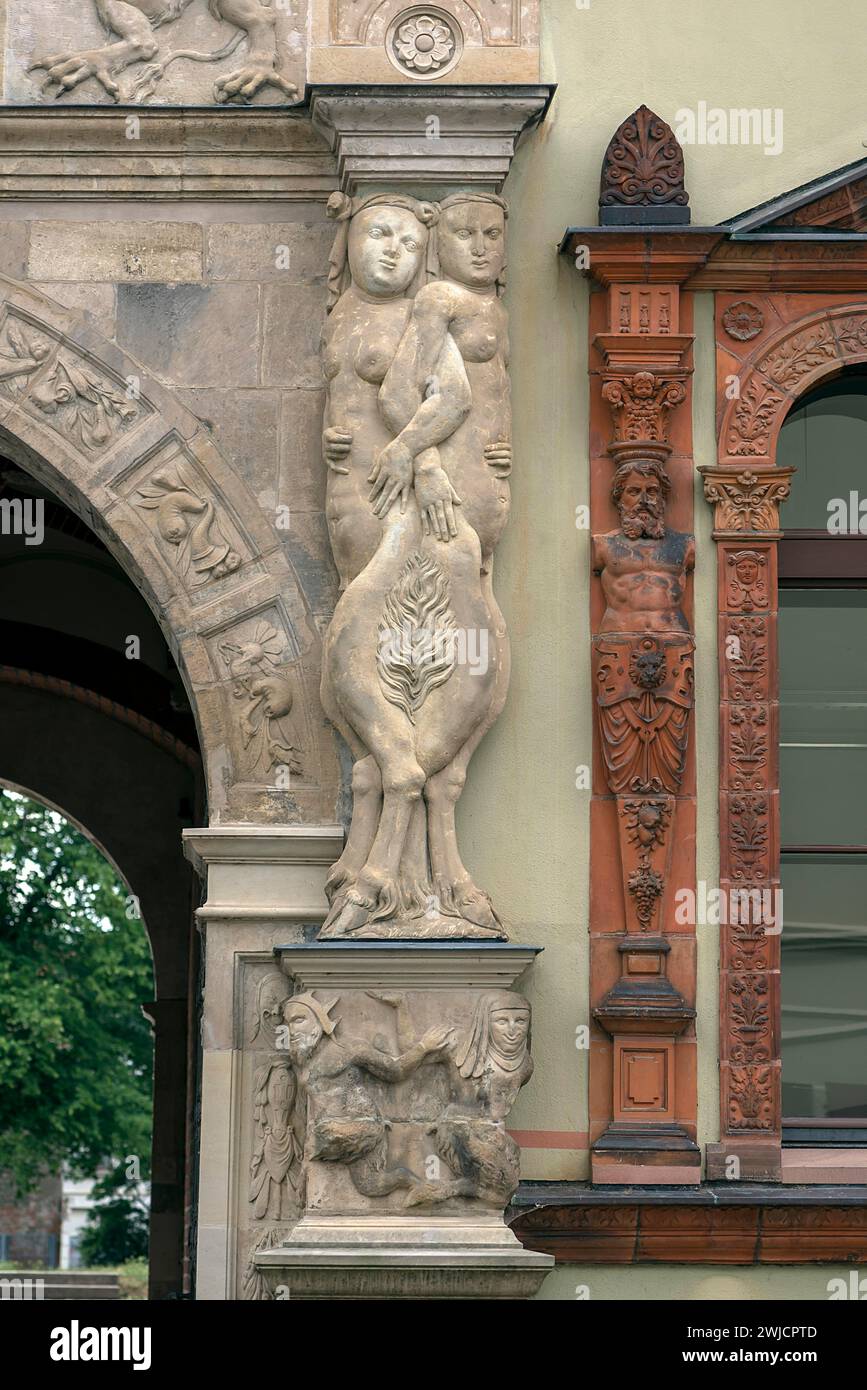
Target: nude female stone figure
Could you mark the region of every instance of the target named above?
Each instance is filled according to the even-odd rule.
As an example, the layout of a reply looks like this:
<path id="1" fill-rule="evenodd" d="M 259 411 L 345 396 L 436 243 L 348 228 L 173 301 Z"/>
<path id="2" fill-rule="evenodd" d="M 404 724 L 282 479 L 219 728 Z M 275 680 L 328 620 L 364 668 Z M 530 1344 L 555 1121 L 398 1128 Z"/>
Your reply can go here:
<path id="1" fill-rule="evenodd" d="M 473 400 L 466 418 L 440 446 L 437 458 L 453 486 L 452 502 L 421 504 L 424 527 L 445 542 L 455 535 L 455 506 L 478 535 L 481 552 L 481 585 L 497 647 L 496 683 L 488 708 L 455 758 L 424 785 L 434 889 L 445 912 L 454 912 L 480 928 L 493 929 L 499 925 L 488 895 L 476 887 L 459 854 L 455 826 L 455 809 L 473 752 L 503 709 L 509 682 L 510 662 L 507 630 L 492 588 L 492 556 L 508 519 L 510 495 L 507 479 L 511 469 L 511 418 L 508 370 L 508 318 L 500 301 L 505 275 L 505 202 L 492 194 L 458 193 L 443 201 L 435 234 L 441 279 L 423 286 L 413 303 L 410 323 L 380 391 L 383 411 L 397 435 L 380 456 L 376 487 L 405 470 L 409 459 L 415 469 L 417 495 L 426 460 L 414 455 L 413 426 L 420 403 L 434 386 L 445 343 L 453 341 L 462 355 Z"/>
<path id="2" fill-rule="evenodd" d="M 329 200 L 328 212 L 338 223 L 330 277 L 331 305 L 323 340 L 323 365 L 329 388 L 322 447 L 328 468 L 326 513 L 332 547 L 343 591 L 366 568 L 381 541 L 387 511 L 393 504 L 405 512 L 411 482 L 387 495 L 379 488 L 373 505 L 370 486 L 376 475 L 376 461 L 393 436 L 378 406 L 378 391 L 406 328 L 412 303 L 407 293 L 417 286 L 424 272 L 429 227 L 436 216 L 432 206 L 401 195 L 377 195 L 357 203 L 338 193 Z M 336 914 L 367 859 L 377 830 L 382 798 L 380 767 L 336 701 L 328 662 L 323 664 L 322 699 L 326 713 L 343 734 L 356 760 L 353 772 L 353 816 L 345 850 L 331 872 L 326 889 Z M 419 422 L 419 446 L 436 442 L 457 426 L 469 406 L 469 387 L 459 358 L 453 347 L 442 367 L 443 389 Z"/>
<path id="3" fill-rule="evenodd" d="M 343 721 L 373 754 L 385 786 L 377 830 L 366 861 L 358 873 L 354 861 L 322 931 L 324 935 L 502 936 L 502 930 L 486 895 L 476 887 L 459 857 L 453 811 L 473 749 L 501 709 L 509 674 L 504 625 L 491 588 L 491 557 L 507 516 L 510 457 L 506 317 L 497 297 L 504 270 L 505 204 L 494 196 L 469 194 L 446 199 L 439 255 L 444 281 L 420 289 L 404 336 L 379 394 L 382 417 L 394 436 L 377 454 L 371 471 L 373 507 L 385 526 L 375 555 L 344 591 L 326 639 L 327 682 Z M 471 668 L 455 659 L 455 638 L 476 634 L 485 659 Z M 394 658 L 383 657 L 383 633 L 409 632 L 408 650 Z M 418 922 L 433 872 L 433 895 L 426 922 Z M 352 817 L 369 835 L 370 819 Z M 469 387 L 469 401 L 462 397 L 461 382 Z"/>

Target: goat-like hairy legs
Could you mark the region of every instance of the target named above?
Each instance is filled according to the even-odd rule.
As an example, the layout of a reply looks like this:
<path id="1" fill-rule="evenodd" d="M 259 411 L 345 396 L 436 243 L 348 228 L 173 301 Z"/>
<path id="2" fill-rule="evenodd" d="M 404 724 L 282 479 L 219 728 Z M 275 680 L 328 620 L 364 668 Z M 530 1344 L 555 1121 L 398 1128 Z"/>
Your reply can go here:
<path id="1" fill-rule="evenodd" d="M 428 831 L 433 885 L 444 911 L 457 913 L 468 921 L 495 934 L 500 935 L 500 924 L 487 893 L 477 887 L 462 860 L 458 846 L 455 822 L 455 809 L 465 784 L 469 762 L 480 741 L 499 716 L 505 703 L 510 677 L 510 648 L 504 620 L 493 593 L 490 556 L 483 568 L 481 584 L 495 632 L 499 664 L 493 698 L 487 715 L 449 765 L 428 779 L 424 791 L 428 814 Z"/>
<path id="2" fill-rule="evenodd" d="M 378 824 L 382 800 L 382 783 L 378 764 L 343 717 L 334 697 L 327 669 L 323 668 L 320 693 L 323 707 L 328 718 L 339 730 L 355 758 L 352 775 L 353 811 L 349 830 L 343 851 L 329 872 L 325 888 L 331 909 L 322 928 L 328 927 L 342 909 L 347 892 L 354 884 L 372 849 Z"/>
<path id="3" fill-rule="evenodd" d="M 395 728 L 392 739 L 385 739 L 378 755 L 382 775 L 383 799 L 378 828 L 371 852 L 353 887 L 348 890 L 342 910 L 336 918 L 328 918 L 335 935 L 351 934 L 371 922 L 394 915 L 399 905 L 398 876 L 411 819 L 425 782 L 425 773 L 417 761 L 410 740 Z"/>

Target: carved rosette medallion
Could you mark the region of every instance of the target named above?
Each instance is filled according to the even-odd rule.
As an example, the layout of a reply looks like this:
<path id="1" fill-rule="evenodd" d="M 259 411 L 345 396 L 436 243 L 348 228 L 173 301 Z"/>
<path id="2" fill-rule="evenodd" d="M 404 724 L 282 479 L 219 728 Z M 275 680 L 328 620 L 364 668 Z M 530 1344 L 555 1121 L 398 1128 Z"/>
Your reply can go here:
<path id="1" fill-rule="evenodd" d="M 758 336 L 764 327 L 764 316 L 758 306 L 746 301 L 740 301 L 729 306 L 722 315 L 722 324 L 729 337 L 738 341 L 748 341 Z"/>
<path id="2" fill-rule="evenodd" d="M 404 76 L 417 80 L 433 80 L 452 71 L 460 60 L 463 50 L 463 33 L 457 20 L 447 12 L 428 6 L 419 6 L 401 13 L 391 22 L 386 37 L 386 51 L 390 61 Z"/>

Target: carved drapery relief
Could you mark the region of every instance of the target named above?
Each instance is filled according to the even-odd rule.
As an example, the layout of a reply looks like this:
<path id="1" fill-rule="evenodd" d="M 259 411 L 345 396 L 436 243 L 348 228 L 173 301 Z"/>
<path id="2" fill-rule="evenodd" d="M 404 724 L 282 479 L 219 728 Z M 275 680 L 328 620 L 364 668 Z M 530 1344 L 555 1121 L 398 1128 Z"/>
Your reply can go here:
<path id="1" fill-rule="evenodd" d="M 399 990 L 395 992 L 352 990 L 328 996 L 319 991 L 304 991 L 289 998 L 282 1009 L 288 1032 L 288 1057 L 297 1083 L 298 1105 L 306 1115 L 303 1169 L 308 1209 L 395 1213 L 427 1207 L 448 1213 L 467 1212 L 467 1202 L 501 1210 L 518 1186 L 519 1150 L 504 1124 L 520 1089 L 531 1078 L 530 1005 L 513 990 L 453 990 Z"/>
<path id="2" fill-rule="evenodd" d="M 335 194 L 328 209 L 338 224 L 330 278 L 332 306 L 322 345 L 328 396 L 323 445 L 328 474 L 326 512 L 342 593 L 326 637 L 322 689 L 323 706 L 352 749 L 354 809 L 346 849 L 329 877 L 330 910 L 323 936 L 502 937 L 503 931 L 487 895 L 476 887 L 458 852 L 454 814 L 472 752 L 504 705 L 509 669 L 506 631 L 492 588 L 492 557 L 508 515 L 511 458 L 507 319 L 500 300 L 505 271 L 505 203 L 491 194 L 454 194 L 436 207 L 402 195 L 381 194 L 358 202 Z"/>
<path id="3" fill-rule="evenodd" d="M 299 88 L 283 72 L 286 48 L 278 42 L 278 31 L 285 44 L 280 12 L 288 20 L 306 20 L 295 4 L 282 4 L 276 11 L 259 0 L 198 0 L 175 0 L 160 9 L 142 0 L 78 0 L 78 23 L 71 26 L 63 15 L 59 27 L 63 36 L 93 32 L 95 20 L 109 40 L 48 51 L 52 40 L 48 25 L 29 57 L 28 73 L 36 90 L 41 79 L 43 96 L 56 99 L 83 87 L 80 100 L 100 89 L 117 103 L 145 102 L 158 93 L 166 100 L 207 101 L 206 90 L 196 73 L 201 65 L 219 65 L 219 75 L 212 82 L 212 101 L 245 103 L 264 90 L 270 102 L 297 99 Z M 208 35 L 202 46 L 201 34 Z"/>

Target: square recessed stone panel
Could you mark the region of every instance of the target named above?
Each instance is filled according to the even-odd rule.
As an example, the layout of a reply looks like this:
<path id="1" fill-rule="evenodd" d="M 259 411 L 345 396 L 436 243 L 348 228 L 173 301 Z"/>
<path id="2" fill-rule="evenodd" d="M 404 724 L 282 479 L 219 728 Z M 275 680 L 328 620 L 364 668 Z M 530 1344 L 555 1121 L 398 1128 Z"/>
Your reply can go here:
<path id="1" fill-rule="evenodd" d="M 404 0 L 314 0 L 311 50 L 309 56 L 309 81 L 320 83 L 438 83 L 537 82 L 539 77 L 539 0 L 437 0 L 437 4 L 414 4 Z"/>

